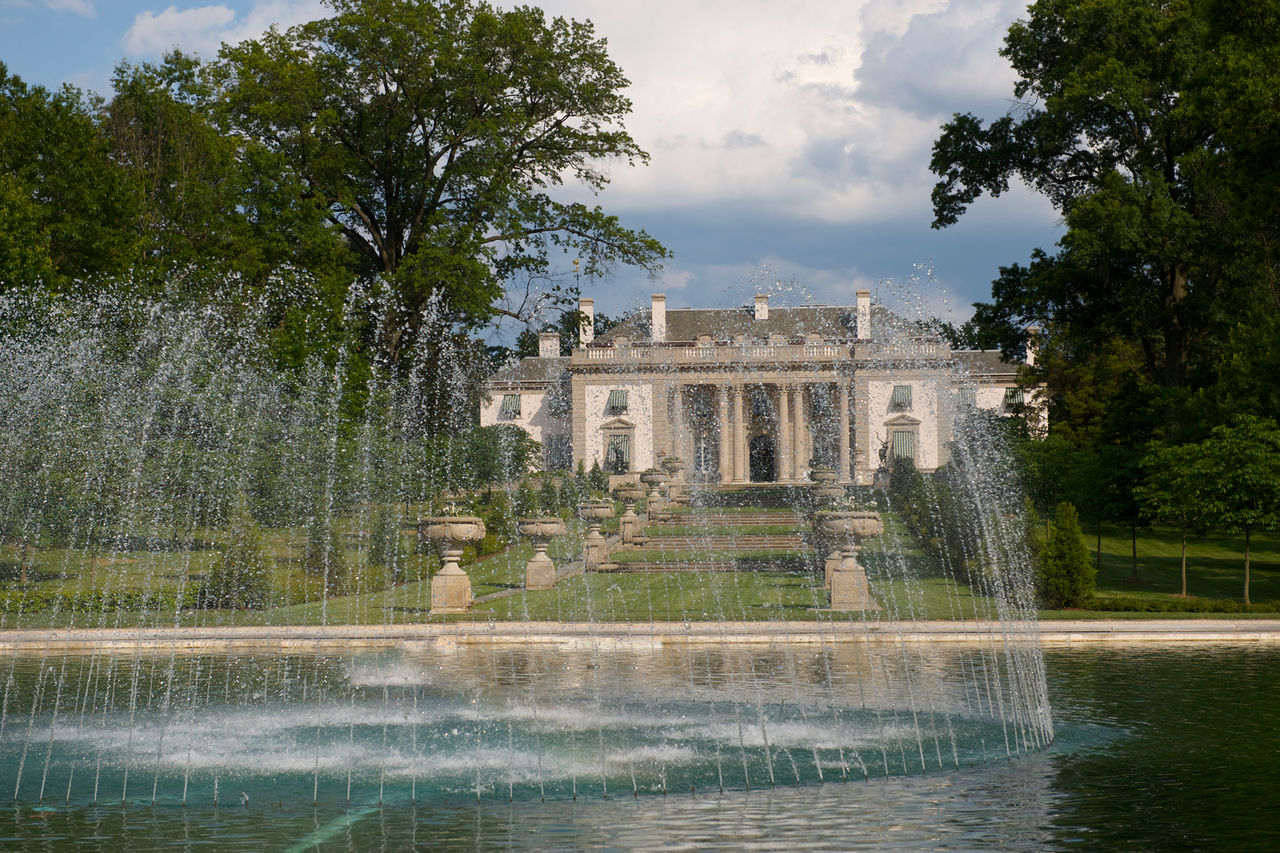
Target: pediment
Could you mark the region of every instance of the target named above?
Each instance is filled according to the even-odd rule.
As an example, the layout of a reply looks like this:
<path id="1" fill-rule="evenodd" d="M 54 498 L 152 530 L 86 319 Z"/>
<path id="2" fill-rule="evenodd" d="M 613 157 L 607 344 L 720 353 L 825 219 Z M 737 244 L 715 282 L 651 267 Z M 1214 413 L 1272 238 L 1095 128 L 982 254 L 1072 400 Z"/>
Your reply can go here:
<path id="1" fill-rule="evenodd" d="M 634 429 L 636 424 L 622 417 L 616 417 L 605 421 L 601 424 L 601 429 Z"/>
<path id="2" fill-rule="evenodd" d="M 921 421 L 906 414 L 900 414 L 885 421 L 885 426 L 917 426 L 921 424 Z"/>

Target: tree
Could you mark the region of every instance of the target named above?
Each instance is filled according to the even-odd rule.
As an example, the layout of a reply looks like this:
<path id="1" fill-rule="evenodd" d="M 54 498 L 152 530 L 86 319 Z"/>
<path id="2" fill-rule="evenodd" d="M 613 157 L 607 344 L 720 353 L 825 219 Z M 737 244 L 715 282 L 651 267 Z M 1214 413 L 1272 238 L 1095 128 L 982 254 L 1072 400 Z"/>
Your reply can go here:
<path id="1" fill-rule="evenodd" d="M 158 65 L 120 63 L 112 79 L 114 95 L 101 113 L 102 130 L 112 147 L 112 159 L 132 179 L 140 198 L 139 232 L 144 242 L 133 278 L 152 277 L 156 289 L 172 289 L 176 280 L 182 285 L 208 287 L 210 282 L 235 273 L 260 290 L 270 274 L 285 266 L 305 268 L 328 300 L 340 306 L 351 276 L 343 238 L 327 221 L 324 207 L 304 198 L 306 191 L 291 172 L 260 144 L 220 130 L 209 107 L 210 87 L 197 59 L 173 51 Z M 268 326 L 279 321 L 275 316 L 265 319 Z"/>
<path id="2" fill-rule="evenodd" d="M 622 262 L 654 269 L 667 251 L 645 232 L 629 230 L 600 208 L 554 200 L 547 191 L 569 176 L 597 192 L 608 183 L 605 161 L 645 162 L 647 157 L 621 125 L 631 105 L 621 92 L 628 82 L 588 23 L 544 16 L 531 6 L 506 12 L 473 0 L 329 0 L 334 16 L 224 48 L 214 71 L 218 107 L 227 127 L 282 157 L 344 235 L 364 272 L 381 275 L 393 290 L 382 318 L 381 349 L 393 363 L 411 343 L 425 307 L 438 297 L 450 318 L 466 325 L 509 310 L 498 306 L 505 281 L 547 274 L 556 250 L 581 252 L 588 276 Z"/>
<path id="3" fill-rule="evenodd" d="M 1246 4 L 1231 0 L 1039 0 L 1009 30 L 1002 52 L 1018 75 L 1015 110 L 987 124 L 973 114 L 954 115 L 935 144 L 931 168 L 941 179 L 933 190 L 935 228 L 952 224 L 980 194 L 1002 195 L 1017 178 L 1046 196 L 1062 214 L 1068 228 L 1056 257 L 1039 251 L 1029 267 L 1003 268 L 990 305 L 979 307 L 978 320 L 1006 329 L 1033 318 L 1049 324 L 1051 333 L 1131 340 L 1141 347 L 1147 377 L 1165 391 L 1166 421 L 1176 429 L 1185 418 L 1186 389 L 1211 384 L 1214 342 L 1221 333 L 1222 312 L 1255 302 L 1274 267 L 1267 246 L 1278 246 L 1273 190 L 1277 182 L 1274 155 L 1280 66 L 1274 61 L 1280 16 L 1272 4 Z"/>
<path id="4" fill-rule="evenodd" d="M 1180 530 L 1181 548 L 1181 595 L 1187 596 L 1187 535 L 1189 530 L 1204 530 L 1206 521 L 1214 512 L 1206 486 L 1211 480 L 1211 473 L 1207 468 L 1205 447 L 1201 445 L 1179 445 L 1153 444 L 1140 462 L 1145 477 L 1135 490 L 1141 513 L 1152 522 L 1175 525 Z"/>
<path id="5" fill-rule="evenodd" d="M 0 203 L 9 235 L 0 239 L 0 291 L 18 287 L 66 288 L 78 279 L 91 280 L 124 272 L 135 262 L 140 243 L 136 227 L 139 199 L 136 187 L 112 160 L 109 141 L 101 133 L 96 120 L 98 103 L 70 85 L 52 93 L 40 86 L 30 87 L 0 64 L 0 176 Z M 6 248 L 11 241 L 31 241 L 31 249 Z"/>
<path id="6" fill-rule="evenodd" d="M 1243 599 L 1246 605 L 1250 603 L 1250 556 L 1251 536 L 1254 531 L 1280 527 L 1280 430 L 1274 421 L 1250 416 L 1238 416 L 1232 424 L 1215 427 L 1207 440 L 1198 446 L 1205 456 L 1206 489 L 1208 502 L 1213 510 L 1212 522 L 1219 528 L 1244 534 L 1244 576 Z"/>
<path id="7" fill-rule="evenodd" d="M 1090 563 L 1075 509 L 1070 503 L 1064 502 L 1058 505 L 1054 514 L 1053 528 L 1046 547 L 1042 550 L 1037 583 L 1037 591 L 1042 606 L 1049 608 L 1078 608 L 1084 606 L 1093 593 L 1096 581 L 1096 570 Z"/>

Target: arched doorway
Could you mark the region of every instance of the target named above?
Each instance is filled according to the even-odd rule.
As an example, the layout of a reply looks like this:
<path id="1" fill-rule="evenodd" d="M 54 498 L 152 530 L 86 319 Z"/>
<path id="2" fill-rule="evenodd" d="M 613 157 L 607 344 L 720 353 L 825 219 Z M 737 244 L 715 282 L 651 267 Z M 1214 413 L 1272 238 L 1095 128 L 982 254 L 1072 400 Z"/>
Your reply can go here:
<path id="1" fill-rule="evenodd" d="M 776 455 L 774 438 L 770 435 L 762 434 L 752 438 L 749 443 L 749 477 L 751 482 L 776 482 Z"/>

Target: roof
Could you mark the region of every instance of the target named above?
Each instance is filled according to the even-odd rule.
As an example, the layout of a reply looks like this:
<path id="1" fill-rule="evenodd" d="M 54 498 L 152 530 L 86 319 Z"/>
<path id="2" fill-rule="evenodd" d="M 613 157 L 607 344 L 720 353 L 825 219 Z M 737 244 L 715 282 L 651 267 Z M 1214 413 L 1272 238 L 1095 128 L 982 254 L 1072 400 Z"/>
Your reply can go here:
<path id="1" fill-rule="evenodd" d="M 951 356 L 958 364 L 962 370 L 975 377 L 996 374 L 1013 374 L 1017 372 L 1018 365 L 1004 360 L 1000 351 L 996 350 L 953 350 Z"/>
<path id="2" fill-rule="evenodd" d="M 559 381 L 568 368 L 570 358 L 565 355 L 555 357 L 526 357 L 517 362 L 506 365 L 487 378 L 487 383 L 494 386 L 515 385 L 536 385 L 549 387 Z"/>
<path id="3" fill-rule="evenodd" d="M 756 320 L 754 305 L 725 309 L 705 309 L 679 308 L 666 310 L 666 342 L 695 342 L 700 335 L 709 335 L 715 340 L 730 340 L 741 335 L 749 339 L 765 339 L 774 334 L 788 339 L 817 334 L 828 340 L 853 340 L 856 336 L 856 306 L 771 306 L 768 310 L 768 319 Z M 651 335 L 651 311 L 643 310 L 625 319 L 612 329 L 596 338 L 597 342 L 611 342 L 624 335 L 632 341 L 647 341 Z M 892 322 L 890 312 L 878 306 L 873 306 L 871 323 L 873 330 L 879 325 Z"/>

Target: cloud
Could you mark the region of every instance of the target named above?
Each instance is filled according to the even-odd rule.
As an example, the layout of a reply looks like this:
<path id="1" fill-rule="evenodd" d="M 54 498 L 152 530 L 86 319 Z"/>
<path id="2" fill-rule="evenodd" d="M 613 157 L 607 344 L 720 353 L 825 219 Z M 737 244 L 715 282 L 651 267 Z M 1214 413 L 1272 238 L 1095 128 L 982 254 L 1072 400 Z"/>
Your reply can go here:
<path id="1" fill-rule="evenodd" d="M 548 13 L 590 19 L 609 43 L 609 53 L 633 82 L 628 94 L 635 108 L 626 125 L 639 144 L 653 155 L 648 167 L 614 169 L 610 194 L 623 208 L 692 210 L 718 202 L 758 215 L 779 214 L 832 224 L 870 224 L 889 218 L 929 221 L 933 176 L 928 169 L 931 148 L 942 124 L 955 111 L 1002 112 L 1012 91 L 1013 72 L 997 52 L 1008 25 L 1026 10 L 1021 0 L 861 0 L 837 4 L 826 0 L 795 0 L 784 9 L 763 0 L 651 0 L 642 16 L 630 6 L 604 0 L 543 0 Z"/>
<path id="2" fill-rule="evenodd" d="M 122 38 L 122 45 L 129 54 L 144 57 L 153 57 L 175 48 L 207 57 L 213 57 L 223 43 L 235 43 L 259 36 L 273 25 L 286 28 L 325 16 L 329 12 L 320 0 L 264 0 L 255 4 L 242 16 L 224 4 L 209 5 L 180 10 L 173 5 L 158 13 L 147 11 L 138 14 L 132 25 Z"/>
<path id="3" fill-rule="evenodd" d="M 45 7 L 55 11 L 67 11 L 89 18 L 96 17 L 97 13 L 94 0 L 43 0 Z"/>

